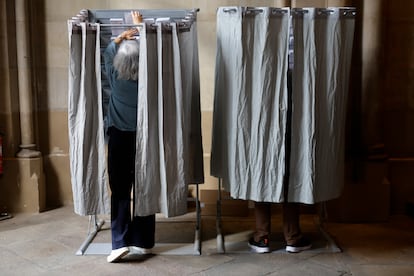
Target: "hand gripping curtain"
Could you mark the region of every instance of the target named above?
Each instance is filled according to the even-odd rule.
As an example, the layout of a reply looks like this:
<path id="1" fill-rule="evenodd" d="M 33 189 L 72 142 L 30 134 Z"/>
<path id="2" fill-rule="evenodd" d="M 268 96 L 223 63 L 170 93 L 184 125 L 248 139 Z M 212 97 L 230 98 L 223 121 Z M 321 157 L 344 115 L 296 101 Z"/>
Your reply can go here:
<path id="1" fill-rule="evenodd" d="M 307 203 L 311 204 L 336 198 L 340 195 L 344 182 L 344 149 L 346 107 L 354 30 L 354 10 L 347 8 L 331 8 L 325 9 L 307 8 L 292 10 L 293 18 L 294 40 L 294 63 L 293 76 L 291 152 L 288 201 Z"/>
<path id="2" fill-rule="evenodd" d="M 228 190 L 233 198 L 259 201 L 276 202 L 283 202 L 283 179 L 285 172 L 285 144 L 287 105 L 287 81 L 288 59 L 289 9 L 265 8 L 246 9 L 241 7 L 220 7 L 217 12 L 217 44 L 212 143 L 211 158 L 211 175 L 222 178 L 224 190 Z"/>
<path id="3" fill-rule="evenodd" d="M 101 91 L 101 82 L 99 24 L 94 30 L 85 23 L 79 23 L 75 26 L 73 22 L 69 20 L 68 25 L 70 55 L 69 60 L 68 122 L 69 130 L 69 144 L 70 170 L 75 214 L 83 215 L 110 214 L 110 205 L 107 181 L 103 123 Z"/>
<path id="4" fill-rule="evenodd" d="M 139 93 L 137 119 L 136 165 L 135 186 L 135 215 L 143 216 L 160 212 L 169 218 L 187 213 L 187 195 L 189 183 L 200 183 L 204 181 L 203 170 L 199 92 L 198 58 L 196 34 L 196 26 L 194 22 L 188 31 L 180 31 L 176 23 L 156 23 L 154 32 L 154 26 L 144 25 L 140 33 L 140 50 Z"/>

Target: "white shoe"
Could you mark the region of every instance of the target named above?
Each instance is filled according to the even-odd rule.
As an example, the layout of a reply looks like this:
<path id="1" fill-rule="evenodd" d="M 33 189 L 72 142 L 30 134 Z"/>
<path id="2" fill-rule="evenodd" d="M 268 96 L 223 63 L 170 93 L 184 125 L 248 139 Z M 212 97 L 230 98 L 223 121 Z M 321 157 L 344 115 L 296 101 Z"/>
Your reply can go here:
<path id="1" fill-rule="evenodd" d="M 144 248 L 135 246 L 129 246 L 129 250 L 130 254 L 134 254 L 141 255 L 151 254 L 152 250 L 148 248 Z"/>
<path id="2" fill-rule="evenodd" d="M 107 262 L 111 263 L 119 260 L 123 257 L 127 255 L 129 252 L 130 251 L 128 247 L 122 247 L 111 251 L 111 253 L 107 258 Z"/>
<path id="3" fill-rule="evenodd" d="M 286 251 L 290 253 L 298 253 L 307 250 L 309 250 L 312 246 L 311 242 L 307 239 L 303 237 L 299 240 L 299 241 L 292 245 L 287 245 L 286 247 Z"/>

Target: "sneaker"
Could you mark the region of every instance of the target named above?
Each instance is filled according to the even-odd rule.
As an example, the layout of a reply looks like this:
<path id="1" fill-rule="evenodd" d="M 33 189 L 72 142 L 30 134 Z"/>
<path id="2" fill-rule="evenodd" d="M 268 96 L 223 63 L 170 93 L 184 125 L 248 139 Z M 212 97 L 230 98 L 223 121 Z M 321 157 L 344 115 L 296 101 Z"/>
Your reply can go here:
<path id="1" fill-rule="evenodd" d="M 311 242 L 305 238 L 301 238 L 299 241 L 294 244 L 286 246 L 286 251 L 290 253 L 297 253 L 310 249 L 312 246 Z"/>
<path id="2" fill-rule="evenodd" d="M 261 238 L 259 242 L 256 242 L 253 237 L 249 239 L 248 244 L 252 251 L 256 253 L 266 253 L 270 252 L 269 242 L 268 238 Z"/>
<path id="3" fill-rule="evenodd" d="M 107 258 L 107 262 L 111 263 L 119 261 L 122 257 L 126 256 L 129 252 L 129 251 L 128 247 L 123 247 L 116 249 L 112 250 L 110 255 Z"/>
<path id="4" fill-rule="evenodd" d="M 152 253 L 151 249 L 147 248 L 137 247 L 139 246 L 129 246 L 128 249 L 129 247 L 129 252 L 130 254 L 139 255 L 145 255 L 150 254 Z"/>

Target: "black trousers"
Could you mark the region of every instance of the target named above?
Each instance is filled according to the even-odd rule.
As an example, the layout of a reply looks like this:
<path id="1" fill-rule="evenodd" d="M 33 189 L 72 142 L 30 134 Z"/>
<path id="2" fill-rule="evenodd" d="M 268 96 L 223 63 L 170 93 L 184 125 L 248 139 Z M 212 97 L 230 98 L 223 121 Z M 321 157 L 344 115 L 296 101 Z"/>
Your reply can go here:
<path id="1" fill-rule="evenodd" d="M 111 193 L 111 225 L 112 249 L 116 249 L 127 246 L 136 246 L 146 248 L 151 248 L 154 246 L 155 228 L 155 214 L 143 217 L 135 216 L 131 216 L 133 198 L 132 193 L 134 185 L 135 165 L 135 153 L 136 133 L 128 131 L 121 131 L 111 126 L 108 130 L 109 137 L 108 152 L 108 170 Z"/>

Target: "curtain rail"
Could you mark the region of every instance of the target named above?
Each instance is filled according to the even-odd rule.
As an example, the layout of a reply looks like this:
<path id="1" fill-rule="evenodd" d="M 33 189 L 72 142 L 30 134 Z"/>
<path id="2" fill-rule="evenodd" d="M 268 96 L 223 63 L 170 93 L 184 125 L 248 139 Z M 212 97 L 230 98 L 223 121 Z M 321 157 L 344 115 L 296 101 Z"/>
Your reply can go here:
<path id="1" fill-rule="evenodd" d="M 196 14 L 201 10 L 198 8 L 189 10 L 141 10 L 146 18 L 156 19 L 160 16 L 163 18 L 172 18 L 173 20 L 196 19 Z M 77 20 L 82 22 L 86 22 L 90 19 L 96 19 L 89 22 L 98 22 L 99 18 L 90 17 L 90 11 L 101 12 L 105 12 L 109 13 L 113 11 L 114 12 L 118 12 L 123 10 L 94 10 L 82 9 L 78 14 L 72 17 L 72 20 Z M 176 12 L 184 12 L 178 16 L 177 16 Z M 110 19 L 108 14 L 104 18 Z M 162 14 L 157 14 L 158 11 Z M 150 13 L 145 14 L 148 11 Z M 169 14 L 168 11 L 172 11 Z"/>
<path id="2" fill-rule="evenodd" d="M 356 15 L 356 9 L 352 7 L 338 7 L 340 12 L 340 15 L 346 17 L 355 17 Z M 335 12 L 335 7 L 332 7 L 328 8 L 316 8 L 317 15 L 324 15 L 328 16 L 333 13 Z M 292 11 L 292 15 L 303 15 L 309 12 L 310 11 L 306 8 L 292 8 L 291 11 Z M 245 7 L 243 7 L 243 13 L 246 13 L 263 12 L 263 9 L 259 8 Z M 272 14 L 283 14 L 287 13 L 289 8 L 272 8 L 271 10 Z M 234 7 L 235 8 L 231 7 L 227 8 L 224 8 L 223 11 L 227 13 L 234 13 L 238 11 L 238 9 Z"/>
<path id="3" fill-rule="evenodd" d="M 74 21 L 72 20 L 71 22 L 74 30 L 79 29 L 80 29 L 80 23 L 86 23 L 88 28 L 89 26 L 92 30 L 96 29 L 96 26 L 99 25 L 103 28 L 114 28 L 141 27 L 145 24 L 151 29 L 156 29 L 160 24 L 162 28 L 168 29 L 172 29 L 172 24 L 176 24 L 178 29 L 182 31 L 188 30 L 191 28 L 193 21 L 177 22 L 161 22 L 151 23 L 133 24 L 105 24 L 85 22 Z"/>
<path id="4" fill-rule="evenodd" d="M 243 8 L 243 12 L 246 13 L 262 13 L 263 11 L 263 9 L 262 8 L 244 7 Z M 289 11 L 285 8 L 271 8 L 271 13 L 274 14 L 285 14 Z M 233 13 L 238 11 L 237 8 L 224 8 L 223 10 L 224 12 Z"/>

